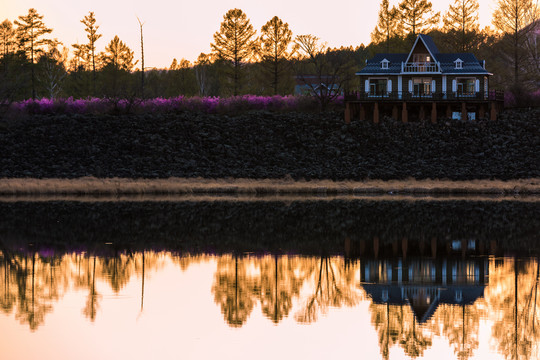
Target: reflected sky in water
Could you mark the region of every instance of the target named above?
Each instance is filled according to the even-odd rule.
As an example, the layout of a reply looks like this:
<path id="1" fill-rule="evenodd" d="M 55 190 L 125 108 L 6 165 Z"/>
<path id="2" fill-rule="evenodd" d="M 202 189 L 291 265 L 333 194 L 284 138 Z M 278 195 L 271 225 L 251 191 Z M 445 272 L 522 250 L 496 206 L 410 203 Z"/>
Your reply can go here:
<path id="1" fill-rule="evenodd" d="M 326 201 L 138 201 L 100 202 L 56 201 L 44 202 L 16 201 L 0 202 L 0 309 L 1 359 L 274 359 L 278 358 L 457 359 L 540 359 L 539 262 L 539 201 L 511 201 L 419 201 L 338 200 Z"/>
<path id="2" fill-rule="evenodd" d="M 411 242 L 404 241 L 384 247 L 375 239 L 367 244 L 344 244 L 354 256 L 321 256 L 232 254 L 216 255 L 181 255 L 169 252 L 118 252 L 113 256 L 97 256 L 87 253 L 63 253 L 58 251 L 24 252 L 4 249 L 0 256 L 0 279 L 2 359 L 28 359 L 193 358 L 251 359 L 349 357 L 377 359 L 537 359 L 539 354 L 539 264 L 537 258 L 496 257 L 476 254 L 475 246 L 463 241 L 468 253 L 464 257 L 458 244 L 438 248 L 434 242 L 425 246 L 426 257 L 410 253 Z M 387 251 L 400 253 L 397 257 L 385 256 Z"/>

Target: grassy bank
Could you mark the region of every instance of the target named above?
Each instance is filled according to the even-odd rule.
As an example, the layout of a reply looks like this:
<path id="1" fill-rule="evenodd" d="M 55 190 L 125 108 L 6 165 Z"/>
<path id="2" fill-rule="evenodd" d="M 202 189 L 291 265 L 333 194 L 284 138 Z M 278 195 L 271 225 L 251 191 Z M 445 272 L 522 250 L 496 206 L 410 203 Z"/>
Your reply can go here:
<path id="1" fill-rule="evenodd" d="M 505 181 L 499 180 L 474 180 L 462 181 L 440 180 L 417 180 L 413 179 L 384 181 L 380 180 L 350 181 L 312 180 L 313 181 L 295 180 L 290 178 L 278 179 L 218 179 L 196 178 L 140 179 L 83 177 L 72 179 L 36 179 L 30 178 L 0 179 L 0 195 L 50 195 L 59 194 L 82 195 L 111 195 L 172 194 L 221 194 L 266 195 L 295 194 L 318 195 L 375 194 L 440 194 L 469 195 L 515 195 L 540 194 L 540 179 L 521 179 Z"/>

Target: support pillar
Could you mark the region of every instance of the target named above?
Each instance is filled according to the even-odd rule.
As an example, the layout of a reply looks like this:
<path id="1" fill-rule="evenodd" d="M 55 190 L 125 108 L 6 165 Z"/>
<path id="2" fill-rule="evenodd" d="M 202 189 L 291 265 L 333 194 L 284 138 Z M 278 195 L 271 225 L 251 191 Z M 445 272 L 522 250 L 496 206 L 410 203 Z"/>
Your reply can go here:
<path id="1" fill-rule="evenodd" d="M 419 115 L 419 119 L 420 121 L 424 121 L 425 119 L 425 114 L 424 105 L 422 105 L 420 106 Z"/>
<path id="2" fill-rule="evenodd" d="M 484 119 L 485 117 L 485 109 L 483 104 L 480 104 L 479 107 L 478 114 L 479 112 L 479 117 L 480 119 Z"/>
<path id="3" fill-rule="evenodd" d="M 436 104 L 434 101 L 432 104 L 431 118 L 431 122 L 433 123 L 437 123 L 437 109 Z"/>
<path id="4" fill-rule="evenodd" d="M 490 120 L 495 121 L 497 117 L 496 101 L 491 103 Z"/>
<path id="5" fill-rule="evenodd" d="M 465 102 L 462 103 L 461 114 L 461 119 L 462 121 L 466 121 L 468 120 L 466 104 Z"/>
<path id="6" fill-rule="evenodd" d="M 350 124 L 351 120 L 351 110 L 352 112 L 351 106 L 349 102 L 346 102 L 345 111 L 345 122 L 346 124 Z"/>
<path id="7" fill-rule="evenodd" d="M 451 106 L 449 103 L 447 106 L 446 112 L 446 116 L 447 118 L 451 118 L 452 116 L 452 111 Z"/>
<path id="8" fill-rule="evenodd" d="M 359 116 L 361 121 L 364 121 L 366 119 L 365 112 L 365 108 L 364 104 L 361 104 L 360 107 L 360 114 Z"/>
<path id="9" fill-rule="evenodd" d="M 402 113 L 402 121 L 403 123 L 407 123 L 408 121 L 408 112 L 406 102 L 403 102 Z"/>
<path id="10" fill-rule="evenodd" d="M 376 102 L 374 103 L 373 118 L 373 123 L 379 123 L 379 112 L 378 103 Z"/>
<path id="11" fill-rule="evenodd" d="M 397 121 L 398 119 L 398 110 L 397 105 L 393 105 L 392 114 L 392 118 Z"/>

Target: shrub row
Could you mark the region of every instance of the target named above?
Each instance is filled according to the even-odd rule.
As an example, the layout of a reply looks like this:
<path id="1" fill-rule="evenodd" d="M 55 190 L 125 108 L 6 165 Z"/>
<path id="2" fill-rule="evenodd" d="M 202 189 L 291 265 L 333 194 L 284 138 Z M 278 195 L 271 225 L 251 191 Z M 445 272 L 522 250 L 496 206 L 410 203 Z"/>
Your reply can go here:
<path id="1" fill-rule="evenodd" d="M 133 99 L 102 98 L 75 99 L 71 97 L 66 99 L 49 99 L 45 98 L 34 100 L 30 99 L 12 104 L 9 110 L 11 114 L 92 114 L 96 115 L 105 114 L 135 114 L 158 113 L 178 113 L 187 111 L 211 114 L 236 113 L 255 110 L 280 111 L 311 111 L 318 110 L 318 104 L 315 98 L 308 96 L 264 96 L 245 95 L 224 98 L 216 97 L 190 97 L 180 96 L 173 98 Z M 334 105 L 344 104 L 341 96 L 335 101 Z"/>

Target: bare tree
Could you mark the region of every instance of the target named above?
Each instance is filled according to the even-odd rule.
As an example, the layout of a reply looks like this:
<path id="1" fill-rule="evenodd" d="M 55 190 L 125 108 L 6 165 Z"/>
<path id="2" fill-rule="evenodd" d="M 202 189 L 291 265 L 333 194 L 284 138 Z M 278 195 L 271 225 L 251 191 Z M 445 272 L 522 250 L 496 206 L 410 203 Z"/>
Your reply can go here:
<path id="1" fill-rule="evenodd" d="M 467 52 L 473 48 L 473 42 L 479 32 L 478 17 L 479 5 L 477 0 L 455 0 L 453 5 L 450 5 L 448 11 L 445 15 L 444 20 L 445 29 L 453 35 L 451 38 L 456 39 L 459 50 L 463 52 Z"/>
<path id="2" fill-rule="evenodd" d="M 432 3 L 427 0 L 403 0 L 399 5 L 400 18 L 405 31 L 415 36 L 423 31 L 427 30 L 431 26 L 436 25 L 439 21 L 439 13 L 434 13 L 432 9 Z"/>
<path id="3" fill-rule="evenodd" d="M 57 97 L 61 90 L 61 85 L 67 74 L 65 65 L 68 57 L 68 49 L 64 47 L 62 50 L 58 50 L 58 45 L 51 45 L 46 53 L 41 56 L 38 62 L 40 69 L 38 80 L 46 92 L 47 95 L 51 100 Z"/>
<path id="4" fill-rule="evenodd" d="M 497 4 L 497 8 L 493 14 L 492 24 L 504 35 L 506 35 L 510 42 L 513 55 L 514 81 L 515 86 L 519 86 L 519 75 L 524 42 L 528 33 L 533 27 L 529 26 L 538 18 L 538 12 L 537 1 L 529 0 L 498 0 Z"/>
<path id="5" fill-rule="evenodd" d="M 144 70 L 145 72 L 144 63 L 144 54 L 143 35 L 143 27 L 144 23 L 141 23 L 140 19 L 137 17 L 138 22 L 140 27 L 141 43 L 141 98 L 144 98 Z"/>
<path id="6" fill-rule="evenodd" d="M 389 52 L 390 40 L 393 36 L 400 35 L 403 31 L 400 21 L 399 16 L 399 12 L 394 5 L 391 9 L 389 4 L 389 0 L 383 0 L 380 7 L 378 18 L 378 22 L 375 28 L 371 34 L 371 41 L 375 43 L 380 43 L 384 41 L 386 45 L 386 52 Z"/>
<path id="7" fill-rule="evenodd" d="M 346 77 L 351 75 L 345 70 L 347 64 L 342 57 L 338 56 L 333 52 L 329 50 L 326 44 L 320 42 L 319 38 L 310 34 L 296 36 L 295 42 L 298 47 L 297 71 L 297 78 L 304 87 L 308 89 L 309 94 L 315 97 L 320 105 L 321 111 L 325 111 L 328 105 L 340 95 L 341 95 Z"/>

